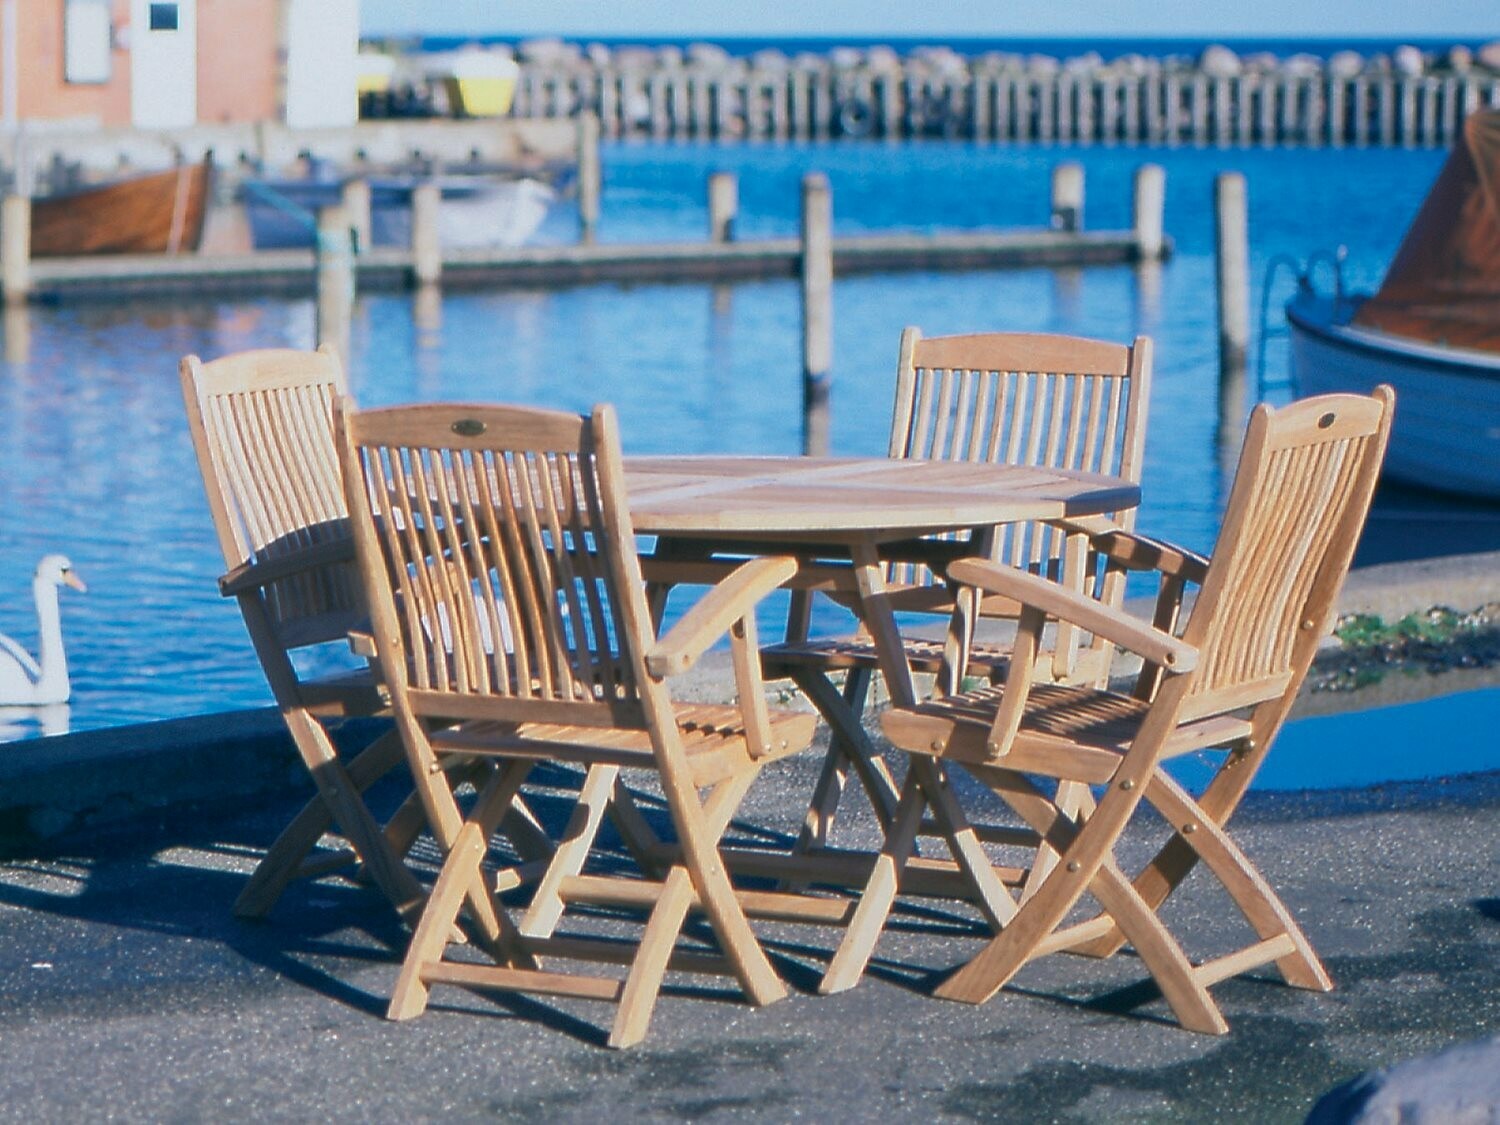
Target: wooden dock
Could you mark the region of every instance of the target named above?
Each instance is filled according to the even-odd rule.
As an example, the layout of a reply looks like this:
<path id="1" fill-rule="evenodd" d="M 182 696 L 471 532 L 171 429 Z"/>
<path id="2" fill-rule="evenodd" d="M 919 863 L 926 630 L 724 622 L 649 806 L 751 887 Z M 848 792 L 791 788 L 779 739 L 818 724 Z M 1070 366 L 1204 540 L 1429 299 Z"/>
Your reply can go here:
<path id="1" fill-rule="evenodd" d="M 725 281 L 798 276 L 803 256 L 799 238 L 724 243 L 702 242 L 536 246 L 505 250 L 445 252 L 441 261 L 442 286 L 532 287 L 618 282 Z M 191 294 L 210 296 L 265 294 L 311 294 L 317 286 L 318 259 L 311 249 L 225 255 L 123 256 L 35 260 L 31 265 L 30 300 L 49 301 Z M 887 271 L 986 269 L 1123 264 L 1146 258 L 1137 232 L 1024 230 L 925 235 L 867 235 L 833 240 L 834 269 L 838 276 Z M 407 249 L 380 249 L 355 256 L 353 267 L 360 289 L 389 290 L 410 287 L 417 276 L 416 255 Z"/>

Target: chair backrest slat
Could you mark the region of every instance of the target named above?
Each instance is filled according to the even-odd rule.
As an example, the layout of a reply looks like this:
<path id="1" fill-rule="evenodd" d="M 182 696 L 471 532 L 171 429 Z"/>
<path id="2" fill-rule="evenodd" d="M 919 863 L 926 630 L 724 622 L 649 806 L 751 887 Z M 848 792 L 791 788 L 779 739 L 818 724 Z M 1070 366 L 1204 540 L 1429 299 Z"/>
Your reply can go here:
<path id="1" fill-rule="evenodd" d="M 1150 373 L 1150 341 L 1142 336 L 1129 346 L 1065 336 L 1009 333 L 923 338 L 916 328 L 903 332 L 889 451 L 895 457 L 1000 462 L 1082 470 L 1140 480 Z M 1039 570 L 1055 566 L 1063 548 L 1063 536 L 1042 524 L 1020 524 L 999 531 L 993 556 L 1014 565 Z M 929 584 L 934 578 L 925 567 L 903 564 L 893 568 L 890 580 L 904 584 Z M 1124 527 L 1133 526 L 1133 511 L 1116 515 Z"/>
<path id="2" fill-rule="evenodd" d="M 1262 405 L 1252 416 L 1239 467 L 1209 571 L 1183 633 L 1200 650 L 1183 716 L 1190 718 L 1274 698 L 1299 685 L 1318 639 L 1326 632 L 1370 502 L 1389 433 L 1392 398 L 1388 388 L 1378 388 L 1374 396 L 1330 395 L 1303 400 L 1276 411 Z"/>
<path id="3" fill-rule="evenodd" d="M 342 367 L 332 350 L 265 349 L 240 353 L 207 363 L 189 355 L 181 363 L 181 378 L 189 425 L 226 569 L 349 538 L 350 533 L 332 432 L 332 403 L 346 390 Z M 269 624 L 286 647 L 340 640 L 364 611 L 356 570 L 351 563 L 335 563 L 313 569 L 266 587 L 262 599 Z"/>
<path id="4" fill-rule="evenodd" d="M 637 634 L 647 615 L 625 613 L 623 597 L 640 597 L 639 566 L 619 484 L 601 487 L 600 433 L 614 436 L 603 409 L 592 418 L 514 407 L 441 404 L 368 411 L 344 415 L 341 449 L 366 579 L 373 587 L 378 644 L 400 643 L 401 659 L 382 666 L 400 665 L 415 704 L 430 714 L 487 714 L 523 721 L 645 725 L 637 678 L 648 638 Z M 608 531 L 611 521 L 626 531 L 624 544 Z"/>

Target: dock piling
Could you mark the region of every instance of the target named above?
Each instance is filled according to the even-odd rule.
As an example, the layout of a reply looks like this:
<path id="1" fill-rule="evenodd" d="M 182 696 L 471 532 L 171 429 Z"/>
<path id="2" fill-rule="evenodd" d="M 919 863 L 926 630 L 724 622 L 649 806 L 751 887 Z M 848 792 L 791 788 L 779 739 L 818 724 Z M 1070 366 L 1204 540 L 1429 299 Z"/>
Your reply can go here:
<path id="1" fill-rule="evenodd" d="M 331 345 L 347 364 L 349 348 L 349 335 L 355 284 L 353 244 L 353 234 L 348 213 L 342 205 L 337 204 L 319 209 L 317 221 L 316 343 Z"/>
<path id="2" fill-rule="evenodd" d="M 26 303 L 30 292 L 30 198 L 20 195 L 8 195 L 0 204 L 0 296 L 6 306 Z"/>
<path id="3" fill-rule="evenodd" d="M 1133 229 L 1136 237 L 1138 253 L 1140 260 L 1155 261 L 1163 257 L 1164 235 L 1165 172 L 1159 164 L 1144 164 L 1138 168 L 1134 176 L 1133 209 Z"/>
<path id="4" fill-rule="evenodd" d="M 801 268 L 803 383 L 803 453 L 810 456 L 826 456 L 829 451 L 829 421 L 832 357 L 832 282 L 833 278 L 831 189 L 825 174 L 809 174 L 802 181 L 801 216 Z"/>
<path id="5" fill-rule="evenodd" d="M 411 202 L 413 273 L 418 286 L 438 283 L 442 273 L 442 251 L 439 226 L 439 215 L 441 204 L 441 190 L 435 182 L 425 182 L 413 189 Z"/>
<path id="6" fill-rule="evenodd" d="M 738 184 L 735 172 L 719 171 L 711 174 L 708 181 L 709 235 L 711 242 L 724 243 L 734 241 L 734 226 L 738 208 Z"/>
<path id="7" fill-rule="evenodd" d="M 341 201 L 354 235 L 356 252 L 362 253 L 368 251 L 372 245 L 371 204 L 371 187 L 367 180 L 356 178 L 348 181 L 342 186 Z"/>
<path id="8" fill-rule="evenodd" d="M 578 200 L 581 243 L 591 244 L 596 240 L 600 209 L 601 183 L 601 169 L 599 145 L 600 124 L 598 116 L 592 112 L 585 112 L 578 116 L 578 142 L 577 165 Z"/>
<path id="9" fill-rule="evenodd" d="M 1083 228 L 1085 188 L 1085 173 L 1082 164 L 1075 162 L 1063 162 L 1053 168 L 1051 187 L 1051 229 L 1072 233 Z"/>
<path id="10" fill-rule="evenodd" d="M 1230 445 L 1238 438 L 1245 406 L 1245 391 L 1250 322 L 1247 193 L 1245 177 L 1239 173 L 1222 173 L 1216 177 L 1214 188 L 1216 247 L 1216 272 L 1219 339 L 1219 441 Z"/>

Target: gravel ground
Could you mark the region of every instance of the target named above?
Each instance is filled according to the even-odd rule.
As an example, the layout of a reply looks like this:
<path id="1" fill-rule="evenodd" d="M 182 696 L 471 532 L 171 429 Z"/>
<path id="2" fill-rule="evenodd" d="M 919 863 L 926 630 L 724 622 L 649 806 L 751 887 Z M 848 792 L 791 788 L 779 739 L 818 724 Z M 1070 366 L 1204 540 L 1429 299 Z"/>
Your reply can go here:
<path id="1" fill-rule="evenodd" d="M 404 937 L 373 890 L 334 879 L 294 888 L 264 922 L 235 921 L 228 909 L 255 857 L 294 809 L 290 802 L 230 811 L 210 807 L 72 841 L 58 854 L 0 864 L 0 1120 L 231 1120 L 748 1119 L 1300 1121 L 1320 1093 L 1355 1073 L 1500 1030 L 1500 772 L 1447 781 L 1350 792 L 1252 795 L 1235 822 L 1236 834 L 1303 923 L 1338 985 L 1327 995 L 1285 988 L 1268 968 L 1215 987 L 1232 1032 L 1218 1039 L 1178 1030 L 1130 953 L 1102 962 L 1059 956 L 1030 967 L 989 1004 L 973 1007 L 930 999 L 934 979 L 977 949 L 981 932 L 962 908 L 911 904 L 883 938 L 872 971 L 854 991 L 823 999 L 814 990 L 836 933 L 807 927 L 765 927 L 792 996 L 765 1009 L 751 1009 L 719 981 L 671 976 L 644 1045 L 621 1053 L 601 1048 L 609 1007 L 437 989 L 429 1012 L 403 1025 L 382 1018 Z M 1207 878 L 1192 877 L 1167 914 L 1192 955 L 1212 954 L 1240 938 L 1237 916 Z M 744 809 L 745 821 L 786 831 L 786 811 L 810 785 L 817 759 L 807 756 L 770 768 Z"/>

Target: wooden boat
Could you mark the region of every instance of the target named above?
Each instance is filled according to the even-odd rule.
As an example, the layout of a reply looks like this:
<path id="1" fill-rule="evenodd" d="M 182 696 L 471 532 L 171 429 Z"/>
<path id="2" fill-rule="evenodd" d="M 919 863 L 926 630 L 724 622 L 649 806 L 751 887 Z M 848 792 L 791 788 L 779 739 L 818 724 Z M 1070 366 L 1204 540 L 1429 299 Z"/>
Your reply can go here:
<path id="1" fill-rule="evenodd" d="M 1398 405 L 1384 472 L 1392 478 L 1433 489 L 1500 500 L 1500 111 L 1486 110 L 1469 116 L 1457 143 L 1403 240 L 1379 290 L 1374 295 L 1346 293 L 1336 269 L 1333 295 L 1319 294 L 1305 271 L 1287 308 L 1293 378 L 1301 394 L 1337 390 L 1366 391 L 1382 381 L 1396 387 Z"/>
<path id="2" fill-rule="evenodd" d="M 209 194 L 211 164 L 207 158 L 199 163 L 139 176 L 31 202 L 31 255 L 37 257 L 101 254 L 172 254 L 197 251 L 202 232 Z"/>

